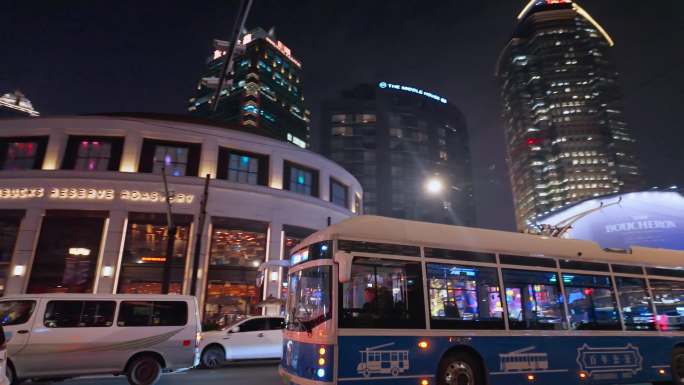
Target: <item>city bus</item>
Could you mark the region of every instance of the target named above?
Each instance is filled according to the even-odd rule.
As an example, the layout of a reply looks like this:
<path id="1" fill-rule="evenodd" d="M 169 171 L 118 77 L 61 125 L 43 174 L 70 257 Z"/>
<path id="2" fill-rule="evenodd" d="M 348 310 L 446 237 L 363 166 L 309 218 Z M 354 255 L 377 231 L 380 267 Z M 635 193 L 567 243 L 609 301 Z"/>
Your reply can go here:
<path id="1" fill-rule="evenodd" d="M 503 385 L 530 384 L 619 384 L 661 382 L 684 384 L 684 252 L 636 247 L 629 250 L 605 250 L 592 242 L 359 215 L 308 236 L 291 254 L 282 359 L 278 371 L 286 384 L 311 385 L 322 384 Z"/>

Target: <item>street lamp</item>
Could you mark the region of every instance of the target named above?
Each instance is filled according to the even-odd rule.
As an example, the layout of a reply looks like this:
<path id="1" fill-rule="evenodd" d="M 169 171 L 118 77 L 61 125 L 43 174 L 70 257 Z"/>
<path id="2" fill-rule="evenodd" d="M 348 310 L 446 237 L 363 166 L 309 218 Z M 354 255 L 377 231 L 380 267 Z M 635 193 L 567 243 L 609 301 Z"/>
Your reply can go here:
<path id="1" fill-rule="evenodd" d="M 426 180 L 425 185 L 425 189 L 428 193 L 432 195 L 436 195 L 442 193 L 445 187 L 444 182 L 442 179 L 436 176 L 431 176 Z"/>

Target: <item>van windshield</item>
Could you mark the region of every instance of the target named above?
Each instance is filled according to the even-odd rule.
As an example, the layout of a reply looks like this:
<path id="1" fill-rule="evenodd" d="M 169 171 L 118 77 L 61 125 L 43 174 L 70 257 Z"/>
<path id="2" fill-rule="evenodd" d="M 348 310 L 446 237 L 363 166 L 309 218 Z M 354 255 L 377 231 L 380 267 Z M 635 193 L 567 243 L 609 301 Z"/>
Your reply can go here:
<path id="1" fill-rule="evenodd" d="M 327 266 L 318 266 L 305 269 L 291 274 L 289 284 L 289 294 L 287 306 L 287 313 L 286 326 L 288 330 L 299 331 L 310 331 L 316 326 L 332 318 L 331 301 L 331 266 Z"/>
<path id="2" fill-rule="evenodd" d="M 0 324 L 4 326 L 13 325 L 18 325 L 26 323 L 30 318 L 37 302 L 29 300 L 18 300 L 16 301 L 4 301 L 0 302 Z"/>

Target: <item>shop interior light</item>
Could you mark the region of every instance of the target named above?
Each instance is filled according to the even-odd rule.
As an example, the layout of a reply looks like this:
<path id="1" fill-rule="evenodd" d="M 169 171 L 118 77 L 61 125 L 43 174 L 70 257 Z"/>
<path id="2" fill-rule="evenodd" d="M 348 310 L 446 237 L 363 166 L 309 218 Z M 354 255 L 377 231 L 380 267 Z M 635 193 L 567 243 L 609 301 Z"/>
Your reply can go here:
<path id="1" fill-rule="evenodd" d="M 114 272 L 114 268 L 111 266 L 103 266 L 102 271 L 102 275 L 105 277 L 112 277 Z"/>
<path id="2" fill-rule="evenodd" d="M 22 276 L 25 274 L 26 270 L 26 266 L 24 265 L 15 265 L 14 269 L 13 270 L 13 276 Z"/>

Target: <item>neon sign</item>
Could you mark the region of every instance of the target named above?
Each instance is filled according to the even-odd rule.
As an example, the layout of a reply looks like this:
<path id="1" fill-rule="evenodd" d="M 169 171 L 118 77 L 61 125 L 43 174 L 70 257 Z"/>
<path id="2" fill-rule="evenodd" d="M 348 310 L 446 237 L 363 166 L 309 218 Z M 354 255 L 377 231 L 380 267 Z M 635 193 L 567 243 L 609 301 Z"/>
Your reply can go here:
<path id="1" fill-rule="evenodd" d="M 390 83 L 382 81 L 378 84 L 378 88 L 385 89 L 391 89 L 409 92 L 421 95 L 440 102 L 445 104 L 447 103 L 447 99 L 438 95 L 414 87 Z"/>

